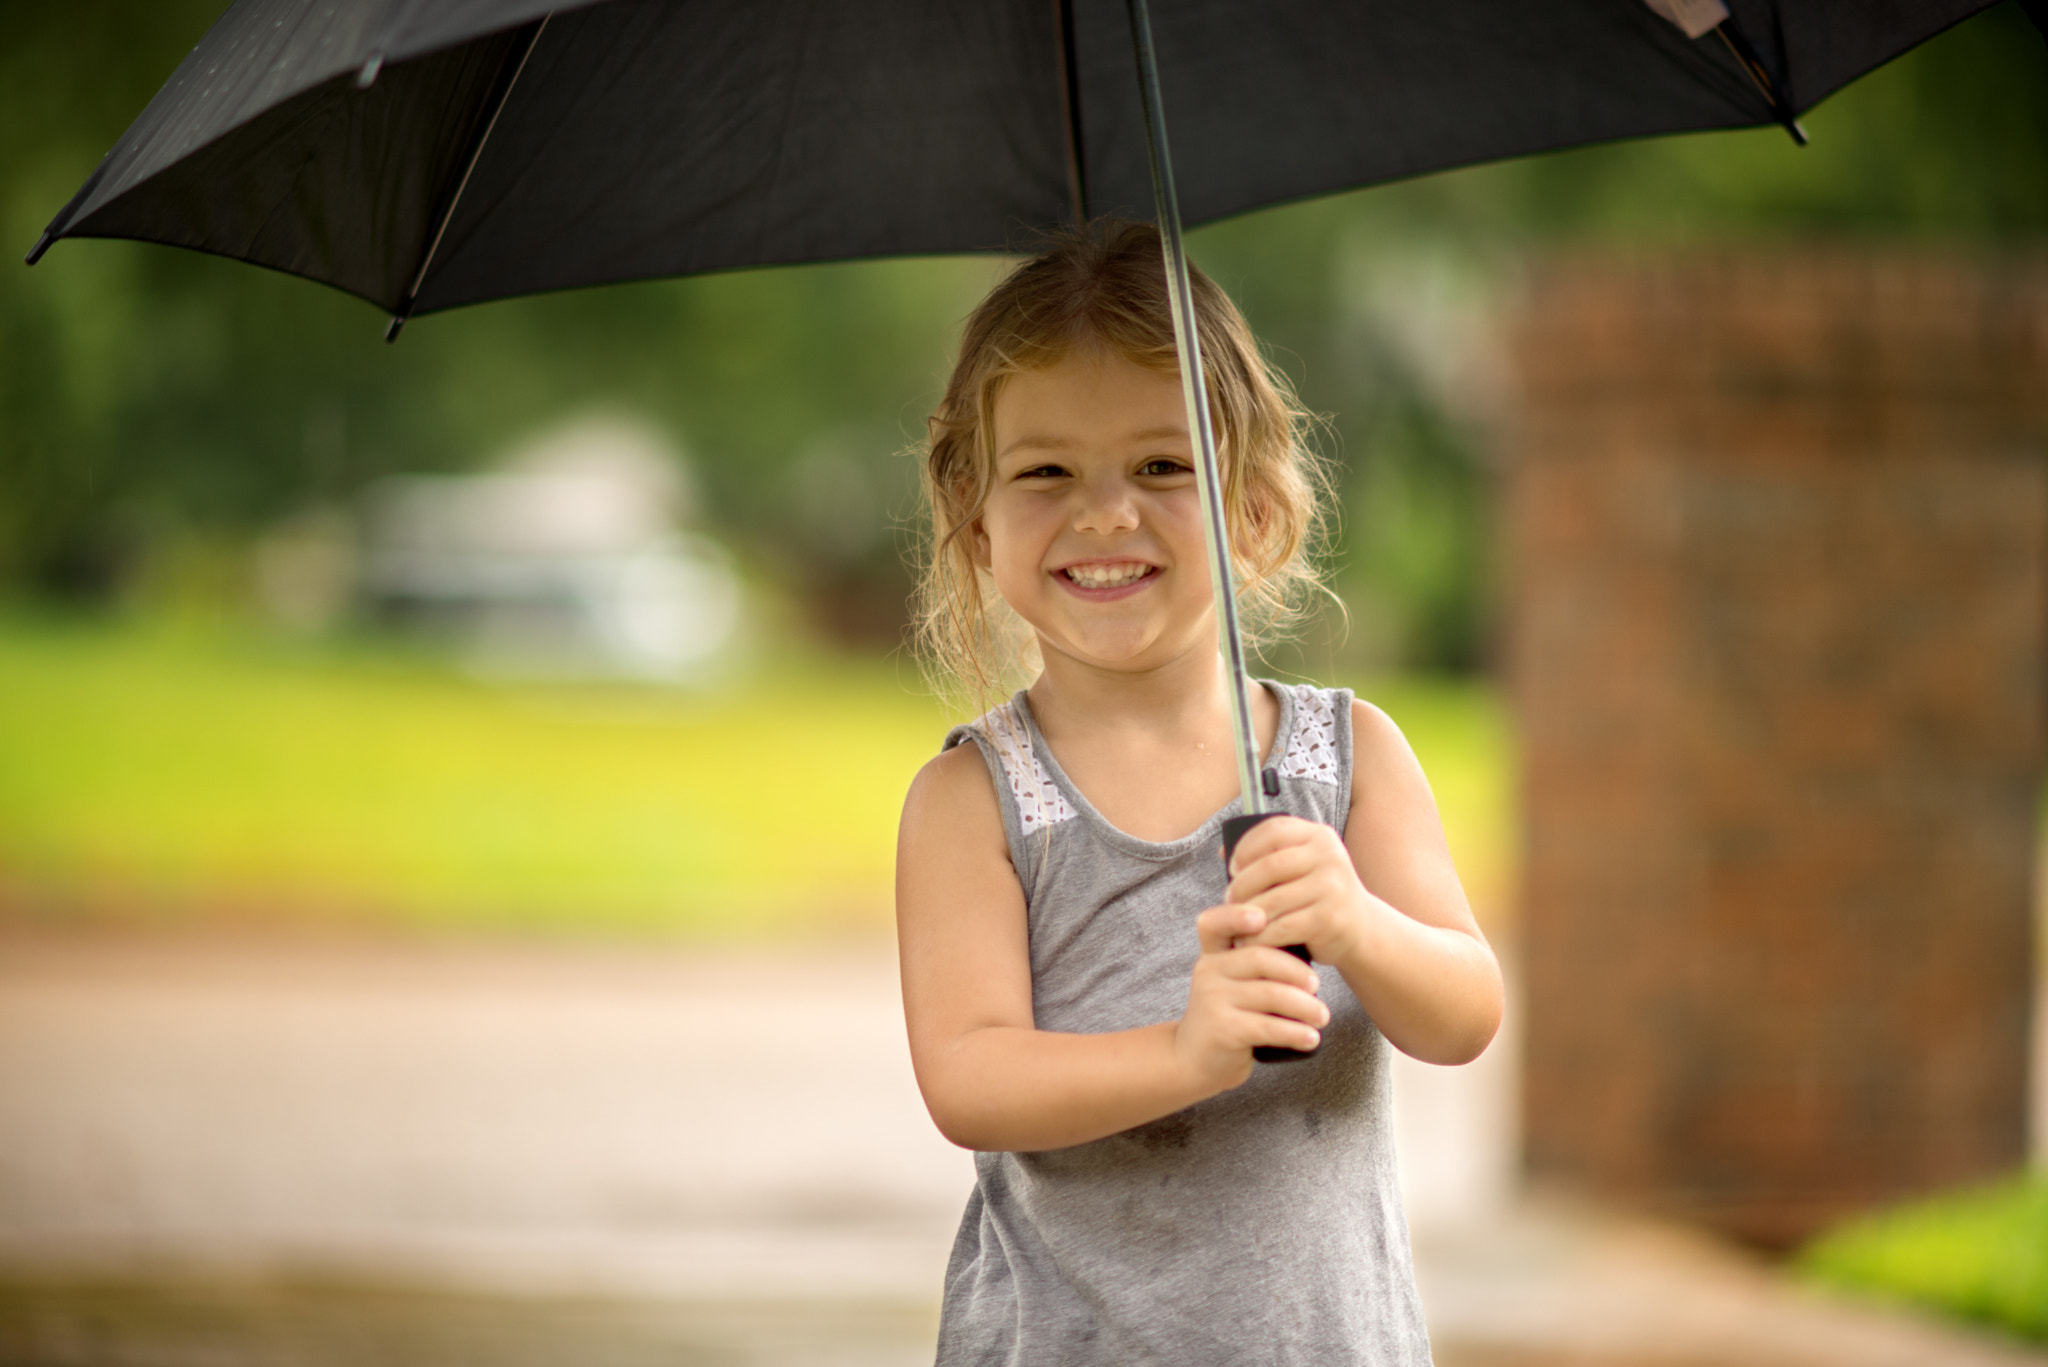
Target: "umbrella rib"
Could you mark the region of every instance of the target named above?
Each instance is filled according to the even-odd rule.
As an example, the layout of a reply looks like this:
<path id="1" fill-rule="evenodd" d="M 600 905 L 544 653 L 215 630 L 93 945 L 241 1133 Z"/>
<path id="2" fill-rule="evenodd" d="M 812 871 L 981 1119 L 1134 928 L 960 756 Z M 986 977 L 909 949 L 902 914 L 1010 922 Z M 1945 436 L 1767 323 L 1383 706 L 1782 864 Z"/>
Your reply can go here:
<path id="1" fill-rule="evenodd" d="M 1806 146 L 1809 140 L 1788 102 L 1781 96 L 1760 55 L 1736 24 L 1732 14 L 1716 27 L 1715 31 L 1763 97 L 1774 119 L 1785 128 L 1798 146 Z"/>
<path id="2" fill-rule="evenodd" d="M 1088 222 L 1085 167 L 1076 39 L 1073 22 L 1073 0 L 1054 0 L 1055 21 L 1058 32 L 1057 62 L 1062 101 L 1061 110 L 1069 193 L 1076 229 Z"/>
<path id="3" fill-rule="evenodd" d="M 534 26 L 502 86 L 442 214 L 415 275 L 392 318 L 384 336 L 387 343 L 395 341 L 407 320 L 430 267 L 483 151 L 512 91 L 552 17 L 552 10 Z"/>

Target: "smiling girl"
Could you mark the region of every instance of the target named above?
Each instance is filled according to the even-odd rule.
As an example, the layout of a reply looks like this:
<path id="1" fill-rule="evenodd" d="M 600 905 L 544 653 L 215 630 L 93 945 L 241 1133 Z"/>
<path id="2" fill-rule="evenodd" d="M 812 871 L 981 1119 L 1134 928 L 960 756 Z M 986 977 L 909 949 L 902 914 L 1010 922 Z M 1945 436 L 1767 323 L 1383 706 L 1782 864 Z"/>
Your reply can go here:
<path id="1" fill-rule="evenodd" d="M 985 701 L 994 679 L 1020 664 L 1038 670 L 1028 688 L 954 732 L 910 788 L 898 846 L 898 918 L 907 1024 L 920 1088 L 942 1133 L 977 1153 L 977 1181 L 946 1273 L 940 1364 L 1426 1364 L 1429 1359 L 1393 1162 L 1386 1046 L 1434 1063 L 1464 1063 L 1485 1049 L 1501 1019 L 1501 974 L 1463 896 L 1423 773 L 1394 723 L 1345 691 L 1266 683 L 1252 691 L 1254 729 L 1287 813 L 1247 832 L 1225 874 L 1220 823 L 1239 809 L 1229 709 L 1158 239 L 1150 226 L 1115 223 L 1069 239 L 1010 274 L 972 316 L 932 431 L 924 475 L 934 540 L 923 586 L 927 640 L 938 667 Z M 1231 551 L 1251 620 L 1275 623 L 1315 580 L 1304 558 L 1323 483 L 1299 436 L 1299 414 L 1229 299 L 1197 271 L 1193 291 L 1218 440 Z M 1254 1067 L 1258 1045 L 1316 1051 L 1307 1061 Z"/>

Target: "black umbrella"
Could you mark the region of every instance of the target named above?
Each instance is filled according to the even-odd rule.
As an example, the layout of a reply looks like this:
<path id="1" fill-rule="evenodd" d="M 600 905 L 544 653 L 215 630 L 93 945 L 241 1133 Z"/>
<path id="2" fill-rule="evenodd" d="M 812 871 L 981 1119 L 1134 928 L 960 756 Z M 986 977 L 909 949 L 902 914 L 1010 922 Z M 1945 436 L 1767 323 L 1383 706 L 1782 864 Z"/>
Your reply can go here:
<path id="1" fill-rule="evenodd" d="M 1034 228 L 1097 213 L 1149 216 L 1154 202 L 1129 20 L 1122 0 L 762 0 L 740 5 L 672 0 L 238 0 L 199 44 L 44 235 L 137 237 L 233 256 L 337 286 L 402 316 L 536 291 L 743 266 L 879 255 L 1004 250 Z M 1728 20 L 1720 0 L 1408 0 L 1164 0 L 1154 18 L 1160 86 L 1172 104 L 1174 165 L 1185 218 L 1196 224 L 1269 204 L 1472 162 L 1615 138 L 1790 120 L 1856 76 L 1988 4 L 1990 0 L 1733 0 Z"/>
<path id="2" fill-rule="evenodd" d="M 227 255 L 338 286 L 390 311 L 392 336 L 409 316 L 523 293 L 725 268 L 880 255 L 1005 250 L 1039 227 L 1106 213 L 1159 217 L 1233 691 L 1244 811 L 1263 811 L 1208 420 L 1187 307 L 1179 212 L 1198 223 L 1278 202 L 1505 156 L 1625 137 L 1777 122 L 1803 141 L 1796 116 L 1844 84 L 1994 0 L 1174 0 L 1150 23 L 1143 0 L 763 0 L 731 6 L 688 0 L 236 0 L 50 226 L 28 259 L 60 237 L 129 236 Z M 1174 101 L 1175 160 L 1167 158 L 1160 88 Z"/>

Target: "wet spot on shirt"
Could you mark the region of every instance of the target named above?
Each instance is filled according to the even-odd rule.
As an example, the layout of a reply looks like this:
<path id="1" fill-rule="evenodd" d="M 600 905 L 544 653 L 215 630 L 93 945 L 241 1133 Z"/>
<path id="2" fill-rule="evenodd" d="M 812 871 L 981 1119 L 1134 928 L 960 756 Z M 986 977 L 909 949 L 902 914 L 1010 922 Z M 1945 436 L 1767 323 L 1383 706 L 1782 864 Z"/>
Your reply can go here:
<path id="1" fill-rule="evenodd" d="M 1303 1112 L 1303 1122 L 1307 1133 L 1312 1139 L 1320 1134 L 1323 1122 L 1322 1114 L 1315 1110 L 1308 1110 Z"/>
<path id="2" fill-rule="evenodd" d="M 1196 1126 L 1195 1120 L 1184 1113 L 1175 1113 L 1133 1128 L 1125 1133 L 1151 1151 L 1178 1150 L 1187 1148 L 1192 1139 Z"/>

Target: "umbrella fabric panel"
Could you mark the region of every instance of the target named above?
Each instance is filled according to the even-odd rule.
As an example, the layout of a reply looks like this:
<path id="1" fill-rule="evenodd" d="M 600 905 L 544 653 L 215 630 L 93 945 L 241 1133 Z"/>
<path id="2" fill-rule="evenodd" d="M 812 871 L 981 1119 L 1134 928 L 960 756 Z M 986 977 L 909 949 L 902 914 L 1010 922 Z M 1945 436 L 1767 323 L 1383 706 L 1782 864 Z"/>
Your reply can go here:
<path id="1" fill-rule="evenodd" d="M 539 13 L 593 0 L 556 4 L 543 0 L 357 0 L 236 0 L 194 48 L 51 227 L 82 223 L 103 207 L 184 158 L 256 118 L 270 114 L 338 74 L 359 72 L 374 51 L 395 58 L 422 54 L 519 24 Z"/>
<path id="2" fill-rule="evenodd" d="M 227 132 L 270 111 L 336 73 L 359 64 L 380 16 L 372 6 L 319 4 L 312 0 L 242 0 L 229 8 L 188 55 L 51 226 L 62 232 Z"/>
<path id="3" fill-rule="evenodd" d="M 1724 0 L 1762 57 L 1784 76 L 1793 110 L 1803 113 L 1851 81 L 1980 10 L 1990 8 L 1997 0 Z"/>
<path id="4" fill-rule="evenodd" d="M 406 60 L 484 35 L 524 25 L 554 13 L 564 13 L 602 2 L 598 0 L 384 0 L 385 19 L 364 52 L 365 61 L 374 54 L 389 62 Z M 339 0 L 318 0 L 323 6 L 335 4 Z"/>
<path id="5" fill-rule="evenodd" d="M 391 309 L 410 285 L 445 193 L 473 140 L 478 113 L 516 40 L 515 35 L 498 35 L 389 70 L 368 91 L 358 90 L 352 68 L 205 145 L 76 224 L 71 235 L 144 238 L 229 256 L 327 283 Z"/>
<path id="6" fill-rule="evenodd" d="M 1695 54 L 1682 34 L 1639 3 L 1537 6 L 1514 0 L 1438 0 L 1426 5 L 1317 3 L 1268 5 L 1232 1 L 1154 11 L 1162 88 L 1184 217 L 1195 224 L 1275 202 L 1497 157 L 1636 134 L 1755 123 L 1769 114 L 1739 69 L 1710 52 Z M 1149 216 L 1152 192 L 1121 4 L 1107 3 L 1093 10 L 1081 55 L 1091 208 Z"/>
<path id="7" fill-rule="evenodd" d="M 1273 203 L 1488 160 L 1630 137 L 1761 124 L 1773 121 L 1765 100 L 1717 34 L 1693 41 L 1638 0 L 1535 6 L 1523 0 L 1432 0 L 1427 5 L 1374 0 L 1207 0 L 1152 8 L 1162 91 L 1184 219 L 1197 224 Z M 1874 66 L 1989 4 L 1989 0 L 1790 0 L 1732 6 L 1770 63 L 1792 55 L 1791 87 L 1802 109 Z M 1152 196 L 1124 7 L 1118 0 L 1091 0 L 1077 8 L 1084 162 L 1090 210 L 1150 217 Z"/>
<path id="8" fill-rule="evenodd" d="M 750 6 L 675 5 L 665 0 L 618 0 L 550 20 L 499 116 L 418 297 L 418 313 L 516 293 L 733 267 L 876 255 L 998 250 L 1068 215 L 1056 33 L 1050 4 L 965 5 L 939 0 L 861 6 L 825 0 Z"/>

